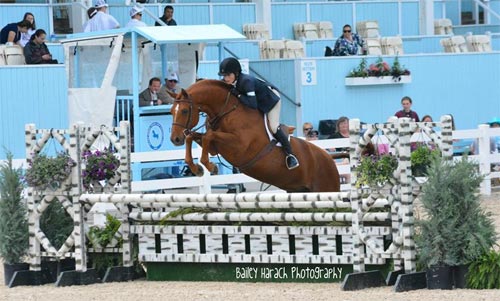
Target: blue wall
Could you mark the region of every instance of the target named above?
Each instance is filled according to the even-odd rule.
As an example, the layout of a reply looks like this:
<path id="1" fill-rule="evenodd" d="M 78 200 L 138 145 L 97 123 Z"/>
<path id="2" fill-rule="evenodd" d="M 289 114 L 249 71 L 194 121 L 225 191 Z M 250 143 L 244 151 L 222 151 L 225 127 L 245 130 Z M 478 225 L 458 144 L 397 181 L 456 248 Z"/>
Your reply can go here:
<path id="1" fill-rule="evenodd" d="M 38 128 L 68 128 L 67 109 L 67 82 L 65 69 L 63 65 L 48 65 L 44 66 L 4 66 L 0 67 L 0 77 L 2 80 L 2 87 L 0 90 L 0 147 L 5 147 L 13 153 L 15 158 L 25 158 L 24 131 L 25 124 L 30 123 L 35 123 Z M 2 149 L 0 158 L 6 158 Z"/>

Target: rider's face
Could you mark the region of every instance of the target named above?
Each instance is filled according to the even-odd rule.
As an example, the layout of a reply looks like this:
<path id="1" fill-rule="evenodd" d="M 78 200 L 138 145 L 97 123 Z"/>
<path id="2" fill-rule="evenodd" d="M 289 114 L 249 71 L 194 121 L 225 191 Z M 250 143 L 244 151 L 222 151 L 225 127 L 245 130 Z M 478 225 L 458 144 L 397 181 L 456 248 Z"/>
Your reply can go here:
<path id="1" fill-rule="evenodd" d="M 233 73 L 228 73 L 230 74 L 225 74 L 223 77 L 223 81 L 229 84 L 233 84 L 235 82 L 236 78 L 235 74 Z"/>

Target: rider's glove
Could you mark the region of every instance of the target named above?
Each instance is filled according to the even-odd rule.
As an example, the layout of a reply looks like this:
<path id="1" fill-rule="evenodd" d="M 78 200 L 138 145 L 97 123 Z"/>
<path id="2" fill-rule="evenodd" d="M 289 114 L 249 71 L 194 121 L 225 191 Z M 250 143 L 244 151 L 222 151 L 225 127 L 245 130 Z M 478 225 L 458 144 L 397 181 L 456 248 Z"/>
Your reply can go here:
<path id="1" fill-rule="evenodd" d="M 231 88 L 230 93 L 235 96 L 239 98 L 241 93 L 235 88 L 233 88 L 235 87 Z"/>

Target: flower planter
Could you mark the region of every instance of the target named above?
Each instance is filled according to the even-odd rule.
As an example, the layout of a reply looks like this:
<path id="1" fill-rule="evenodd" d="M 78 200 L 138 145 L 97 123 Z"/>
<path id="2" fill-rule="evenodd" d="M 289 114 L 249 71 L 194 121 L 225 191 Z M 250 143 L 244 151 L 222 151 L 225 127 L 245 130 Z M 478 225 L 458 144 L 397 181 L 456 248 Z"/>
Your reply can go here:
<path id="1" fill-rule="evenodd" d="M 453 287 L 453 272 L 451 266 L 431 266 L 426 270 L 427 288 L 430 289 L 444 289 L 451 290 Z"/>
<path id="2" fill-rule="evenodd" d="M 397 77 L 390 76 L 374 77 L 345 77 L 345 86 L 354 86 L 377 85 L 400 84 L 411 83 L 411 75 L 405 75 Z"/>

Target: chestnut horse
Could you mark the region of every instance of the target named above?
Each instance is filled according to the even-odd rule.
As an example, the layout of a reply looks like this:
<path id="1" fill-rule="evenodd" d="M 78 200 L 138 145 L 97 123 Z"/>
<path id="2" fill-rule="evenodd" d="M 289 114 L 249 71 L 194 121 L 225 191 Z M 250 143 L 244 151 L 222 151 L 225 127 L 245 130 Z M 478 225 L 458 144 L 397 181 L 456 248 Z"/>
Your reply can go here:
<path id="1" fill-rule="evenodd" d="M 173 144 L 177 146 L 186 144 L 186 152 L 185 161 L 193 173 L 200 176 L 204 173 L 200 165 L 194 164 L 191 150 L 193 140 L 198 143 L 201 139 L 202 153 L 200 161 L 212 173 L 217 173 L 217 166 L 209 161 L 208 153 L 213 155 L 219 154 L 234 166 L 240 168 L 241 172 L 258 180 L 275 186 L 288 192 L 336 192 L 340 191 L 339 173 L 335 164 L 330 155 L 324 150 L 302 139 L 291 137 L 291 145 L 294 153 L 300 162 L 300 166 L 290 171 L 285 165 L 285 156 L 281 148 L 271 143 L 266 131 L 262 112 L 248 107 L 240 103 L 239 99 L 230 93 L 231 86 L 219 80 L 200 80 L 185 90 L 183 88 L 179 94 L 173 94 L 175 100 L 171 110 L 173 117 L 172 130 L 170 138 Z M 202 134 L 191 130 L 198 124 L 200 111 L 206 113 L 206 133 Z"/>

